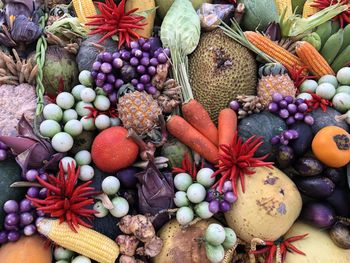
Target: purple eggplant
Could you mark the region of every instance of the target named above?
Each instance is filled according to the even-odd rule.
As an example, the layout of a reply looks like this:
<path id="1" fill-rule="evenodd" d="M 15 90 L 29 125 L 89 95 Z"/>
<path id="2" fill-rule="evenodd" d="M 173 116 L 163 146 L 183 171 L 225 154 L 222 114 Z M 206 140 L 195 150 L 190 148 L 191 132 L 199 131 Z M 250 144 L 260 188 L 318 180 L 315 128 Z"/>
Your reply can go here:
<path id="1" fill-rule="evenodd" d="M 283 145 L 281 145 L 278 150 L 276 158 L 276 160 L 280 168 L 285 168 L 289 166 L 290 166 L 293 161 L 294 157 L 294 153 L 293 149 L 289 146 Z"/>
<path id="2" fill-rule="evenodd" d="M 327 204 L 316 202 L 311 202 L 303 205 L 302 211 L 301 214 L 301 219 L 311 224 L 316 227 L 321 228 L 328 228 L 332 226 L 335 222 L 335 216 L 336 218 L 335 212 L 332 207 Z"/>
<path id="3" fill-rule="evenodd" d="M 118 171 L 118 172 L 116 176 L 119 179 L 122 186 L 129 189 L 130 188 L 136 188 L 136 186 L 138 182 L 138 180 L 135 175 L 136 173 L 140 172 L 140 169 L 135 167 L 129 167 Z"/>
<path id="4" fill-rule="evenodd" d="M 315 158 L 305 157 L 297 160 L 294 166 L 294 167 L 299 174 L 303 176 L 314 176 L 318 175 L 322 173 L 324 168 L 322 163 L 316 159 Z"/>
<path id="5" fill-rule="evenodd" d="M 350 217 L 350 208 L 349 203 L 350 197 L 350 193 L 349 189 L 343 189 L 337 188 L 333 191 L 332 195 L 327 198 L 327 202 L 333 207 L 335 211 L 338 216 L 346 217 Z"/>
<path id="6" fill-rule="evenodd" d="M 301 122 L 297 122 L 297 123 L 291 126 L 290 129 L 295 130 L 301 135 L 297 139 L 290 141 L 290 146 L 293 148 L 295 155 L 299 156 L 303 156 L 310 148 L 312 142 L 313 136 L 312 130 L 310 126 L 306 124 Z"/>
<path id="7" fill-rule="evenodd" d="M 334 182 L 334 184 L 338 184 L 340 182 L 345 178 L 344 173 L 342 169 L 328 168 L 324 171 L 323 175 L 328 178 Z"/>
<path id="8" fill-rule="evenodd" d="M 328 178 L 324 177 L 297 177 L 294 181 L 298 188 L 300 192 L 309 197 L 317 199 L 323 199 L 327 198 L 332 195 L 333 191 L 334 191 L 335 187 L 334 183 Z"/>

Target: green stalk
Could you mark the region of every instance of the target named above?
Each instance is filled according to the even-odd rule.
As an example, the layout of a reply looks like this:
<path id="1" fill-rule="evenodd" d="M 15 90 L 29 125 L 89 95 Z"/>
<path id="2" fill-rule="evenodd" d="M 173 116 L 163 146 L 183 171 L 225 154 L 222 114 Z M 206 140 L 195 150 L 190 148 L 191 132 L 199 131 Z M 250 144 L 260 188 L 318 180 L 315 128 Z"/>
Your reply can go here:
<path id="1" fill-rule="evenodd" d="M 271 63 L 276 62 L 275 60 L 257 48 L 252 44 L 248 41 L 238 23 L 235 19 L 231 19 L 232 24 L 232 28 L 222 21 L 221 20 L 222 26 L 219 26 L 224 32 L 227 36 L 231 38 L 243 46 L 247 48 L 262 58 L 267 62 Z"/>

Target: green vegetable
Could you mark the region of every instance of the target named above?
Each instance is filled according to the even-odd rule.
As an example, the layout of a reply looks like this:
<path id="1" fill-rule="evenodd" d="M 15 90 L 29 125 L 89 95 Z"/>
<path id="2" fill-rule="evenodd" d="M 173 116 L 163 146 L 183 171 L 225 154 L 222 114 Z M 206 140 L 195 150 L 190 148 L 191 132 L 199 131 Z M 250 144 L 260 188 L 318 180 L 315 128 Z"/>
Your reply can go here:
<path id="1" fill-rule="evenodd" d="M 350 67 L 345 67 L 341 69 L 337 72 L 337 78 L 340 83 L 344 85 L 350 85 Z"/>
<path id="2" fill-rule="evenodd" d="M 57 122 L 53 120 L 44 120 L 40 125 L 39 129 L 42 136 L 51 138 L 58 133 L 61 132 L 61 127 L 58 122 Z"/>
<path id="3" fill-rule="evenodd" d="M 225 241 L 226 235 L 225 230 L 221 225 L 214 223 L 209 225 L 205 233 L 205 238 L 206 242 L 214 246 L 216 246 L 220 245 Z"/>
<path id="4" fill-rule="evenodd" d="M 282 36 L 287 37 L 294 37 L 313 29 L 329 20 L 348 9 L 347 5 L 343 5 L 339 3 L 338 4 L 330 6 L 322 10 L 307 18 L 302 18 L 296 15 L 289 16 L 291 17 L 286 18 L 286 9 L 280 18 L 280 24 Z"/>
<path id="5" fill-rule="evenodd" d="M 189 174 L 185 173 L 178 173 L 174 178 L 174 185 L 176 189 L 182 191 L 186 191 L 191 184 L 193 183 L 192 178 Z"/>
<path id="6" fill-rule="evenodd" d="M 201 202 L 205 199 L 206 195 L 206 192 L 205 187 L 198 183 L 193 183 L 195 184 L 190 185 L 187 190 L 187 196 L 189 200 L 193 203 L 197 203 L 196 204 Z"/>
<path id="7" fill-rule="evenodd" d="M 176 219 L 180 225 L 186 225 L 190 223 L 193 219 L 194 217 L 194 213 L 192 209 L 188 207 L 180 207 L 176 214 Z"/>
<path id="8" fill-rule="evenodd" d="M 306 92 L 313 92 L 311 93 L 315 92 L 316 88 L 317 88 L 318 84 L 315 80 L 308 79 L 303 82 L 299 88 L 301 93 Z"/>
<path id="9" fill-rule="evenodd" d="M 208 188 L 214 184 L 215 182 L 215 177 L 211 177 L 214 172 L 212 169 L 208 168 L 201 168 L 197 173 L 196 178 L 197 182 Z"/>
<path id="10" fill-rule="evenodd" d="M 319 85 L 323 83 L 327 83 L 332 84 L 335 88 L 338 87 L 338 81 L 336 77 L 332 75 L 325 75 L 321 77 L 318 81 L 318 83 Z"/>
<path id="11" fill-rule="evenodd" d="M 308 42 L 312 45 L 319 51 L 321 48 L 321 39 L 319 35 L 315 32 L 312 33 L 303 38 L 302 40 Z"/>
<path id="12" fill-rule="evenodd" d="M 331 35 L 335 34 L 340 28 L 340 24 L 339 21 L 330 21 L 332 22 L 331 25 L 332 29 L 331 31 Z"/>
<path id="13" fill-rule="evenodd" d="M 163 19 L 166 15 L 168 11 L 172 5 L 174 1 L 175 0 L 157 0 L 155 1 L 158 7 L 157 11 L 161 18 Z M 204 3 L 210 3 L 213 1 L 211 0 L 191 0 L 191 2 L 195 10 L 196 8 L 196 10 Z"/>
<path id="14" fill-rule="evenodd" d="M 216 246 L 214 246 L 210 244 L 206 243 L 206 255 L 210 262 L 215 263 L 220 263 L 224 259 L 225 253 L 224 249 L 222 245 Z"/>
<path id="15" fill-rule="evenodd" d="M 331 65 L 332 69 L 336 72 L 340 70 L 340 69 L 346 65 L 346 63 L 350 61 L 350 45 L 349 45 L 339 54 L 337 56 L 333 63 Z"/>
<path id="16" fill-rule="evenodd" d="M 342 52 L 346 47 L 350 45 L 350 24 L 348 24 L 344 29 L 344 34 L 342 48 L 341 46 L 340 52 Z"/>
<path id="17" fill-rule="evenodd" d="M 223 245 L 225 249 L 229 249 L 233 247 L 237 242 L 237 238 L 236 234 L 231 228 L 227 227 L 225 227 L 225 239 L 222 245 Z"/>
<path id="18" fill-rule="evenodd" d="M 305 5 L 306 0 L 293 0 L 292 3 L 292 10 L 297 14 L 301 15 L 303 11 L 304 3 Z"/>
<path id="19" fill-rule="evenodd" d="M 209 209 L 209 203 L 205 201 L 202 202 L 198 204 L 194 207 L 195 212 L 200 218 L 205 219 L 211 218 L 213 215 L 213 214 Z"/>
<path id="20" fill-rule="evenodd" d="M 169 48 L 171 52 L 172 66 L 172 71 L 175 79 L 182 88 L 183 98 L 186 101 L 193 98 L 192 90 L 189 83 L 187 71 L 188 67 L 188 60 L 187 56 L 193 52 L 197 46 L 200 38 L 200 20 L 194 8 L 189 0 L 175 0 L 165 17 L 161 26 L 161 35 L 160 33 L 161 40 L 164 46 Z"/>
<path id="21" fill-rule="evenodd" d="M 332 84 L 328 83 L 323 83 L 319 85 L 316 90 L 316 94 L 320 96 L 325 99 L 332 99 L 336 92 L 336 90 L 334 86 Z"/>
<path id="22" fill-rule="evenodd" d="M 175 194 L 174 202 L 177 207 L 180 207 L 189 206 L 189 204 L 190 204 L 186 194 L 186 192 L 182 191 L 177 191 Z"/>
<path id="23" fill-rule="evenodd" d="M 350 95 L 350 86 L 349 86 L 343 85 L 345 86 L 339 86 L 336 91 L 336 93 L 346 93 Z"/>
<path id="24" fill-rule="evenodd" d="M 340 29 L 337 33 L 333 34 L 327 41 L 323 47 L 321 51 L 321 55 L 324 57 L 328 64 L 331 64 L 334 60 L 339 52 L 341 48 L 343 41 L 344 30 L 342 29 Z"/>
<path id="25" fill-rule="evenodd" d="M 333 102 L 333 107 L 337 110 L 342 113 L 347 112 L 345 111 L 350 110 L 350 95 L 346 93 L 338 93 L 333 97 L 332 104 Z"/>
<path id="26" fill-rule="evenodd" d="M 265 1 L 257 0 L 239 0 L 238 3 L 243 3 L 245 6 L 245 12 L 241 23 L 243 28 L 246 30 L 250 30 L 252 31 L 257 29 L 260 30 L 265 30 L 270 22 L 278 22 L 278 12 L 274 0 L 263 0 Z"/>
<path id="27" fill-rule="evenodd" d="M 332 34 L 331 35 L 332 29 L 332 21 L 329 20 L 322 24 L 318 26 L 315 32 L 320 36 L 321 40 L 321 46 L 325 46 L 324 45 L 328 39 Z"/>

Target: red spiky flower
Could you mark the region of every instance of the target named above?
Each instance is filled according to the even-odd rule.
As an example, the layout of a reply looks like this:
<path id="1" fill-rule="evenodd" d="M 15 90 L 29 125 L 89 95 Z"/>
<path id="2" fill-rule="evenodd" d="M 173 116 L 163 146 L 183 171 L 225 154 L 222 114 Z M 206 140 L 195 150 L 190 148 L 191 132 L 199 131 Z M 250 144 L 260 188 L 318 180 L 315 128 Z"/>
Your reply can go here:
<path id="1" fill-rule="evenodd" d="M 90 111 L 90 113 L 86 116 L 83 118 L 90 119 L 88 118 L 93 118 L 94 120 L 95 121 L 98 115 L 104 114 L 105 115 L 109 116 L 111 118 L 118 118 L 118 113 L 116 108 L 112 107 L 108 108 L 110 109 L 106 111 L 100 111 L 95 108 L 91 106 L 85 106 L 84 108 Z"/>
<path id="2" fill-rule="evenodd" d="M 121 1 L 117 7 L 113 0 L 106 0 L 105 3 L 98 2 L 97 6 L 101 14 L 87 17 L 94 20 L 85 24 L 92 27 L 92 31 L 88 34 L 92 35 L 95 34 L 104 34 L 104 36 L 100 39 L 98 43 L 101 43 L 105 40 L 115 35 L 118 35 L 118 49 L 126 42 L 128 46 L 132 38 L 137 39 L 141 37 L 133 30 L 138 29 L 142 29 L 147 23 L 140 22 L 146 17 L 133 14 L 139 9 L 137 8 L 133 9 L 125 13 L 125 4 L 126 0 Z"/>
<path id="3" fill-rule="evenodd" d="M 172 172 L 175 173 L 188 173 L 191 177 L 195 179 L 197 174 L 197 168 L 195 164 L 191 162 L 190 157 L 188 153 L 185 153 L 181 163 L 181 167 L 173 167 Z M 202 169 L 204 165 L 204 162 L 202 162 Z"/>
<path id="4" fill-rule="evenodd" d="M 350 4 L 349 0 L 316 0 L 310 5 L 313 7 L 315 7 L 321 9 L 321 10 L 326 8 L 332 5 L 336 5 L 336 4 L 340 3 L 344 5 L 347 5 L 348 7 L 345 11 L 334 17 L 333 20 L 339 20 L 340 24 L 340 27 L 343 28 L 345 23 L 348 24 L 350 23 Z"/>
<path id="5" fill-rule="evenodd" d="M 47 181 L 42 180 L 39 176 L 36 177 L 38 181 L 42 186 L 47 188 L 48 192 L 47 196 L 44 200 L 35 198 L 27 197 L 37 209 L 44 212 L 54 218 L 59 218 L 60 223 L 67 222 L 71 229 L 76 232 L 76 228 L 78 225 L 82 225 L 86 227 L 91 227 L 85 220 L 91 221 L 96 211 L 87 208 L 85 207 L 94 203 L 93 196 L 99 194 L 93 187 L 88 187 L 93 181 L 88 181 L 78 186 L 76 184 L 80 171 L 79 166 L 76 172 L 74 163 L 68 164 L 68 172 L 66 177 L 61 161 L 59 169 L 60 168 L 57 176 L 49 175 Z"/>
<path id="6" fill-rule="evenodd" d="M 255 167 L 264 166 L 268 167 L 272 169 L 273 162 L 264 162 L 263 160 L 267 158 L 268 154 L 261 157 L 254 157 L 255 153 L 263 143 L 262 138 L 260 137 L 253 136 L 244 142 L 239 137 L 237 131 L 236 131 L 233 139 L 231 144 L 229 145 L 224 144 L 219 146 L 223 153 L 224 154 L 219 154 L 219 164 L 217 165 L 218 169 L 212 176 L 213 178 L 221 173 L 221 177 L 213 186 L 214 190 L 218 186 L 221 193 L 223 185 L 226 180 L 231 180 L 233 188 L 234 193 L 237 197 L 237 180 L 240 179 L 242 190 L 245 193 L 244 176 L 249 175 L 255 174 L 255 171 L 251 168 Z"/>
<path id="7" fill-rule="evenodd" d="M 281 238 L 276 241 L 268 241 L 264 242 L 266 247 L 263 248 L 259 250 L 254 251 L 250 251 L 250 253 L 256 255 L 267 254 L 267 256 L 264 263 L 272 263 L 274 258 L 276 255 L 278 246 L 280 247 L 280 251 L 281 255 L 282 263 L 284 262 L 287 254 L 287 252 L 294 252 L 301 255 L 306 255 L 306 254 L 298 249 L 293 245 L 290 243 L 303 239 L 309 234 L 305 234 L 303 235 L 296 236 L 285 239 Z"/>
<path id="8" fill-rule="evenodd" d="M 305 80 L 310 79 L 314 79 L 317 77 L 315 76 L 311 76 L 307 74 L 304 73 L 307 72 L 307 67 L 305 66 L 298 66 L 295 64 L 294 63 L 293 67 L 286 66 L 287 69 L 291 78 L 293 81 L 296 88 L 299 88 L 300 86 Z"/>
<path id="9" fill-rule="evenodd" d="M 310 112 L 319 107 L 325 112 L 327 110 L 327 106 L 332 106 L 332 102 L 328 101 L 330 100 L 325 99 L 318 95 L 314 93 L 310 93 L 312 97 L 312 99 L 310 100 L 305 100 L 305 102 L 308 106 L 308 110 L 306 111 Z"/>

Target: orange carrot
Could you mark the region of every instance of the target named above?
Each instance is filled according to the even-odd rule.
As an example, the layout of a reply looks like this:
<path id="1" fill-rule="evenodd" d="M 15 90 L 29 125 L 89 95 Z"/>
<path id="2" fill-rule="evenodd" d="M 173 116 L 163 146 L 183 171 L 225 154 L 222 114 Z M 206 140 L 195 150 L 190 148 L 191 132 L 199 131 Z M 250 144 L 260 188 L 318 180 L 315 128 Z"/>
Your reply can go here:
<path id="1" fill-rule="evenodd" d="M 202 105 L 197 100 L 191 99 L 189 102 L 182 104 L 182 111 L 184 119 L 190 123 L 190 124 L 207 138 L 215 145 L 218 146 L 218 130 L 213 122 L 210 117 L 208 113 Z"/>
<path id="2" fill-rule="evenodd" d="M 208 161 L 214 164 L 217 164 L 218 158 L 218 148 L 207 138 L 192 126 L 186 120 L 179 116 L 175 115 L 176 116 L 171 116 L 167 123 L 167 129 L 169 133 L 178 139 L 178 140 L 186 145 L 196 152 Z"/>
<path id="3" fill-rule="evenodd" d="M 218 129 L 219 137 L 218 135 L 219 141 L 219 145 L 223 145 L 224 144 L 229 145 L 232 143 L 237 127 L 237 117 L 236 113 L 232 109 L 228 108 L 221 110 L 218 117 Z M 219 149 L 219 154 L 223 154 L 220 148 Z"/>

